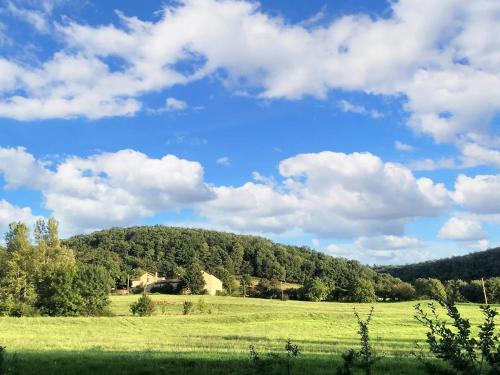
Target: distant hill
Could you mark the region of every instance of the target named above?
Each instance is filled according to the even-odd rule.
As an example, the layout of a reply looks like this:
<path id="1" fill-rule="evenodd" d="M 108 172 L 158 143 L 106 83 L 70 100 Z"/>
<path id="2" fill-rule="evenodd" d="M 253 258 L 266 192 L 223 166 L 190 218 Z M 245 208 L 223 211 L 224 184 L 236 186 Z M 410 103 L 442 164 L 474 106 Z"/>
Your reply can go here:
<path id="1" fill-rule="evenodd" d="M 500 276 L 500 247 L 484 251 L 472 253 L 462 256 L 457 256 L 449 258 L 406 265 L 398 266 L 388 266 L 376 267 L 376 271 L 388 273 L 405 281 L 412 281 L 418 278 L 425 277 L 437 278 L 443 280 L 457 279 L 470 280 Z"/>
<path id="2" fill-rule="evenodd" d="M 138 269 L 169 274 L 175 272 L 178 267 L 185 267 L 197 261 L 207 272 L 217 275 L 226 271 L 234 275 L 248 274 L 260 278 L 284 280 L 293 283 L 303 283 L 307 278 L 320 277 L 331 286 L 335 285 L 340 288 L 348 288 L 354 279 L 361 277 L 373 278 L 376 273 L 370 268 L 356 261 L 333 257 L 313 250 L 309 248 L 279 244 L 261 237 L 198 229 L 161 226 L 160 225 L 124 228 L 114 228 L 83 235 L 74 236 L 63 242 L 74 250 L 78 259 L 84 262 L 103 264 L 116 279 L 123 279 Z"/>

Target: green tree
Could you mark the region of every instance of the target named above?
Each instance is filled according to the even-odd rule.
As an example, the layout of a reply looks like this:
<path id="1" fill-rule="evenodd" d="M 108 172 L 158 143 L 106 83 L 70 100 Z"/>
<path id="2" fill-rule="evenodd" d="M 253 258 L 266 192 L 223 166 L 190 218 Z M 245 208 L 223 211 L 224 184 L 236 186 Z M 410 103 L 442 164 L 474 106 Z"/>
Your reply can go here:
<path id="1" fill-rule="evenodd" d="M 415 281 L 415 287 L 418 297 L 429 298 L 439 300 L 445 300 L 447 297 L 446 291 L 444 286 L 440 280 L 432 278 L 420 278 Z"/>
<path id="2" fill-rule="evenodd" d="M 113 282 L 108 272 L 103 266 L 95 265 L 80 264 L 75 279 L 75 287 L 82 301 L 80 309 L 80 313 L 87 315 L 98 315 L 103 313 L 110 303 L 109 298 Z"/>
<path id="3" fill-rule="evenodd" d="M 358 302 L 362 303 L 371 302 L 375 302 L 376 298 L 374 286 L 372 281 L 368 279 L 364 278 L 358 278 L 354 280 L 351 290 L 350 297 L 351 302 Z"/>
<path id="4" fill-rule="evenodd" d="M 312 301 L 316 302 L 324 300 L 328 295 L 329 291 L 325 283 L 320 279 L 318 277 L 306 280 L 302 288 L 301 293 L 303 298 L 308 301 Z"/>
<path id="5" fill-rule="evenodd" d="M 445 284 L 446 295 L 451 301 L 458 302 L 464 301 L 464 298 L 461 292 L 461 291 L 466 284 L 464 281 L 457 279 L 453 280 L 448 280 Z"/>
<path id="6" fill-rule="evenodd" d="M 187 288 L 189 288 L 192 294 L 202 294 L 205 288 L 205 282 L 202 275 L 202 271 L 200 265 L 197 263 L 192 263 L 187 269 L 182 279 L 186 285 Z"/>
<path id="7" fill-rule="evenodd" d="M 484 295 L 482 286 L 482 282 L 479 280 L 472 280 L 461 288 L 461 293 L 463 296 L 467 301 L 475 303 L 479 303 L 484 302 Z"/>
<path id="8" fill-rule="evenodd" d="M 240 281 L 240 287 L 244 298 L 247 296 L 249 288 L 252 286 L 252 279 L 250 275 L 249 274 L 245 274 L 241 276 Z"/>
<path id="9" fill-rule="evenodd" d="M 485 288 L 487 293 L 488 301 L 489 303 L 493 303 L 497 304 L 500 303 L 500 277 L 496 277 L 494 278 L 490 278 L 485 281 Z"/>
<path id="10" fill-rule="evenodd" d="M 410 284 L 405 282 L 400 281 L 393 284 L 391 289 L 391 293 L 392 297 L 394 300 L 405 301 L 413 300 L 416 296 L 416 292 L 414 287 Z"/>
<path id="11" fill-rule="evenodd" d="M 217 267 L 215 271 L 215 275 L 222 281 L 223 287 L 228 293 L 231 296 L 236 288 L 236 285 L 234 277 L 230 272 L 220 265 L 219 267 Z"/>
<path id="12" fill-rule="evenodd" d="M 74 286 L 75 282 L 75 278 L 77 271 L 75 264 L 64 267 L 53 267 L 47 266 L 42 275 L 39 277 L 37 285 L 37 300 L 35 305 L 39 309 L 41 313 L 52 316 L 65 316 L 78 315 L 81 309 L 82 299 L 80 295 Z"/>
<path id="13" fill-rule="evenodd" d="M 30 243 L 29 236 L 29 229 L 25 224 L 19 223 L 11 223 L 6 235 L 7 251 L 7 259 L 5 266 L 4 276 L 0 282 L 0 310 L 9 314 L 18 316 L 32 313 L 32 308 L 37 298 L 35 284 L 36 276 L 40 270 L 41 264 L 40 254 L 34 246 Z"/>

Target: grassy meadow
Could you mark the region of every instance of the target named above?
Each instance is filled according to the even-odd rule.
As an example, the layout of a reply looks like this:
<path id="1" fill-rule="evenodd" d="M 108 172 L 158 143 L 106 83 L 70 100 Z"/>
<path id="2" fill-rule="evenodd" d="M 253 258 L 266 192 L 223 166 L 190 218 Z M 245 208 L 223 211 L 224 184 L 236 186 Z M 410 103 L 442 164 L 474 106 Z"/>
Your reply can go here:
<path id="1" fill-rule="evenodd" d="M 114 316 L 106 317 L 46 317 L 0 318 L 0 345 L 7 347 L 7 367 L 11 373 L 31 374 L 253 374 L 258 372 L 249 362 L 248 347 L 253 344 L 263 359 L 278 353 L 283 357 L 285 341 L 289 338 L 301 347 L 301 355 L 292 365 L 292 374 L 334 374 L 342 352 L 351 347 L 358 348 L 357 324 L 353 315 L 353 307 L 364 315 L 370 310 L 370 304 L 320 303 L 227 297 L 153 295 L 152 298 L 160 303 L 154 316 L 143 318 L 131 316 L 129 305 L 139 297 L 133 296 L 112 296 L 111 310 Z M 377 355 L 385 357 L 376 365 L 376 374 L 422 374 L 421 369 L 411 355 L 417 341 L 423 342 L 425 332 L 413 318 L 413 302 L 376 303 L 371 329 L 372 342 Z M 186 316 L 182 314 L 182 304 L 184 300 L 205 301 L 206 309 Z M 482 320 L 478 306 L 465 304 L 460 306 L 462 313 L 476 325 Z M 265 369 L 266 373 L 286 373 L 285 366 L 277 359 Z"/>

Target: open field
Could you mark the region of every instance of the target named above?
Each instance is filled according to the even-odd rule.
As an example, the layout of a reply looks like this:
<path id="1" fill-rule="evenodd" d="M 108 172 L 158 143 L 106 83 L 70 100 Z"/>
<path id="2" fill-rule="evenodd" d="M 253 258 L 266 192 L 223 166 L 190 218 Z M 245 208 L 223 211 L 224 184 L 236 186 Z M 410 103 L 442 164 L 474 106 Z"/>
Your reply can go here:
<path id="1" fill-rule="evenodd" d="M 113 296 L 111 310 L 117 316 L 93 318 L 80 317 L 70 318 L 37 317 L 33 318 L 0 318 L 0 345 L 7 346 L 9 365 L 13 373 L 32 374 L 227 374 L 255 374 L 248 360 L 248 348 L 251 343 L 265 357 L 267 352 L 284 353 L 285 339 L 290 338 L 302 348 L 302 354 L 293 367 L 293 374 L 333 374 L 341 352 L 350 347 L 358 347 L 357 326 L 353 314 L 353 306 L 364 314 L 371 306 L 367 304 L 322 303 L 217 297 L 162 296 L 156 295 L 152 298 L 164 303 L 151 318 L 132 317 L 128 307 L 138 296 Z M 415 341 L 424 339 L 424 331 L 413 318 L 413 302 L 376 304 L 371 333 L 376 353 L 386 358 L 377 364 L 377 374 L 420 374 L 420 369 L 411 356 Z M 203 298 L 211 311 L 186 316 L 182 315 L 182 302 L 187 299 L 196 302 Z M 476 305 L 461 305 L 460 310 L 475 324 L 480 323 L 481 315 Z M 268 373 L 283 373 L 284 368 L 275 366 L 268 369 Z"/>

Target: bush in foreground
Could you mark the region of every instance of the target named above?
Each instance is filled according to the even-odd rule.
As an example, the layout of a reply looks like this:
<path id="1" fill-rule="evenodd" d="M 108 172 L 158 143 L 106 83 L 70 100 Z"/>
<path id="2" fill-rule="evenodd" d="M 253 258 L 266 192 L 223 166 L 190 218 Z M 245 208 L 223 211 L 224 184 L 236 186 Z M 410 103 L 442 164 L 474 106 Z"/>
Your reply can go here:
<path id="1" fill-rule="evenodd" d="M 142 317 L 146 316 L 150 316 L 154 313 L 155 307 L 154 303 L 150 297 L 144 294 L 138 299 L 138 301 L 132 304 L 131 303 L 130 309 L 133 314 L 133 315 L 137 315 Z"/>
<path id="2" fill-rule="evenodd" d="M 422 356 L 418 357 L 423 363 L 429 374 L 496 375 L 500 374 L 500 334 L 496 332 L 495 318 L 499 313 L 488 305 L 480 306 L 484 316 L 484 322 L 479 327 L 479 338 L 472 336 L 470 321 L 461 316 L 453 301 L 441 299 L 437 301 L 451 320 L 451 326 L 445 320 L 441 319 L 437 311 L 437 306 L 433 303 L 427 304 L 429 311 L 425 311 L 420 304 L 415 305 L 416 313 L 415 318 L 424 326 L 428 328 L 427 337 L 427 342 L 430 352 L 443 361 L 443 365 L 438 365 L 425 360 Z"/>

